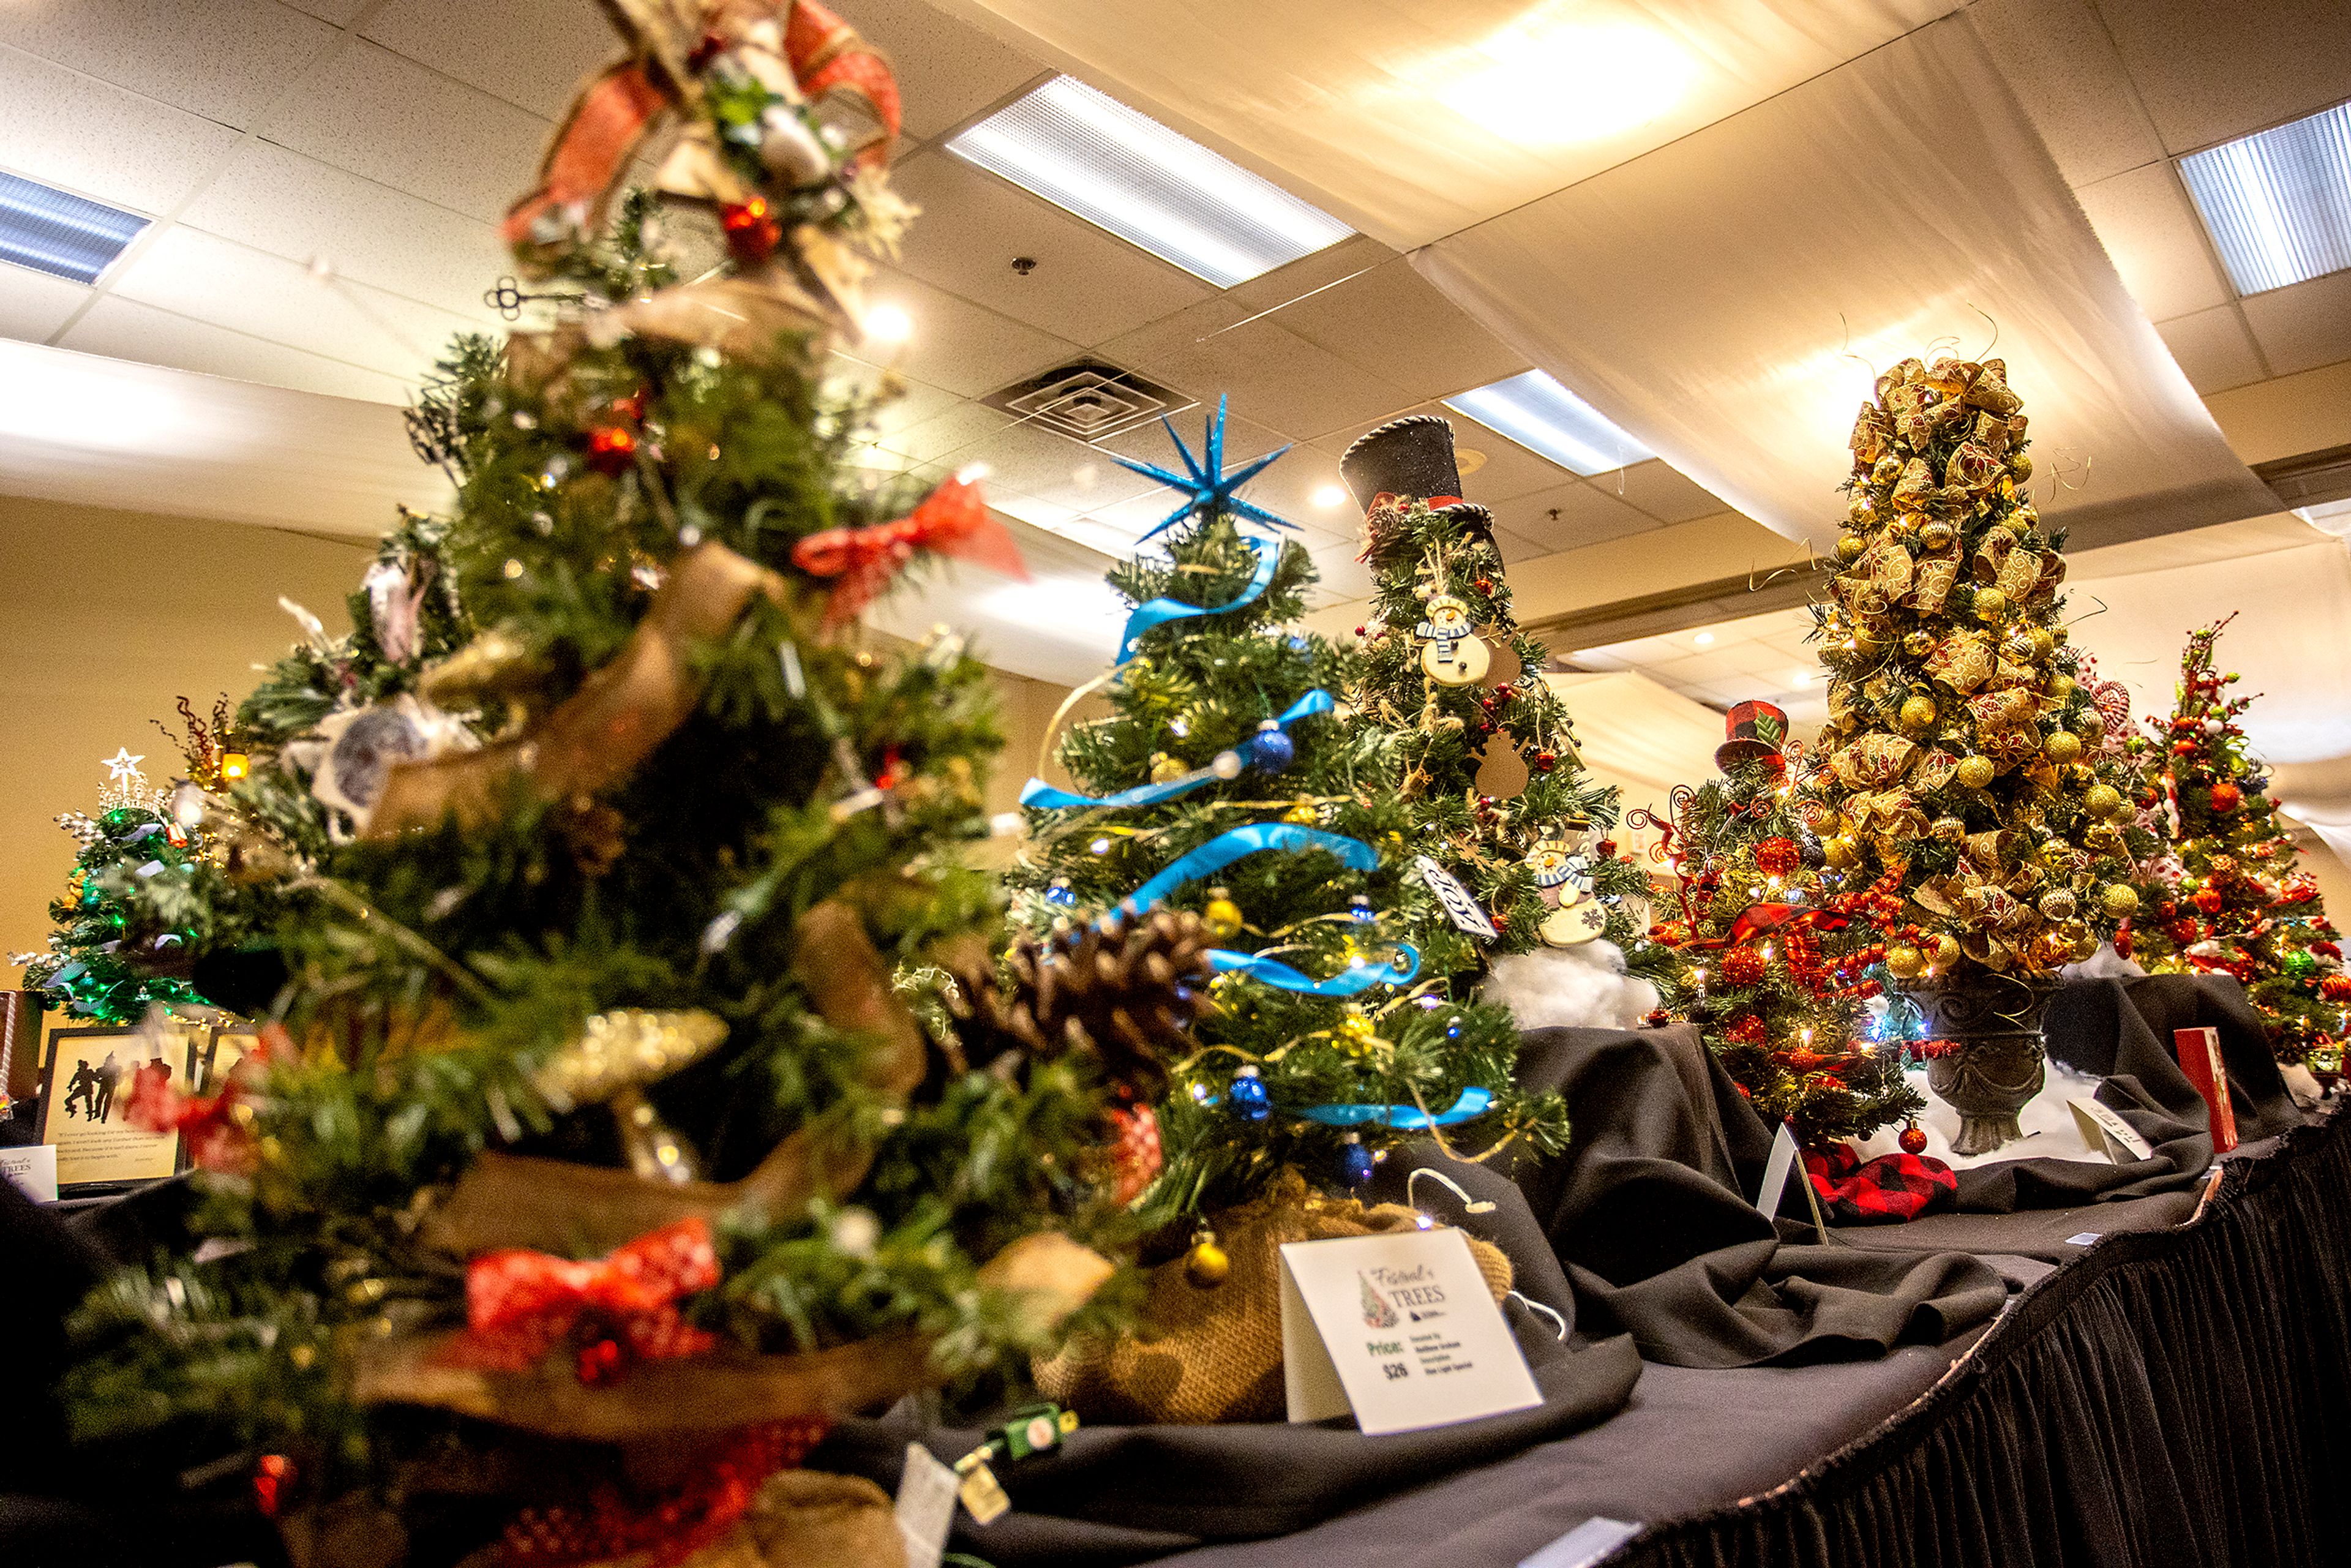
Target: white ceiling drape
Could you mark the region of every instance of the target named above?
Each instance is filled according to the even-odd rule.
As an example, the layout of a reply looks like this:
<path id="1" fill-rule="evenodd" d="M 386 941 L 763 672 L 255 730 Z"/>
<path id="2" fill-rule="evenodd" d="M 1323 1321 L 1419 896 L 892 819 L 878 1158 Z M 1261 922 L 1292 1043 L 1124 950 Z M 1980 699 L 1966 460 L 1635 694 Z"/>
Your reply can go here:
<path id="1" fill-rule="evenodd" d="M 1412 258 L 1455 301 L 1684 472 L 1776 532 L 1824 544 L 1835 538 L 1852 419 L 1877 371 L 1907 354 L 2001 355 L 2032 421 L 2035 499 L 2085 547 L 2268 513 L 2276 503 L 2237 458 L 2122 281 L 2004 81 L 1963 16 L 1934 24 L 1673 144 L 1437 243 Z"/>

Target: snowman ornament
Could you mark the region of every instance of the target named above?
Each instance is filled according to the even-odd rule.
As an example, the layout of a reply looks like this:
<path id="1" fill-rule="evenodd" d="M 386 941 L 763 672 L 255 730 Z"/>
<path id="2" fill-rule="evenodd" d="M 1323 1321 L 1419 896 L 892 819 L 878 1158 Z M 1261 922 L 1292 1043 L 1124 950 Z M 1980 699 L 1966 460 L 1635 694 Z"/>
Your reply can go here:
<path id="1" fill-rule="evenodd" d="M 1440 685 L 1458 687 L 1475 683 L 1486 674 L 1490 665 L 1490 653 L 1471 628 L 1467 603 L 1450 593 L 1437 593 L 1426 601 L 1424 620 L 1415 627 L 1415 635 L 1424 643 L 1420 660 L 1425 674 Z"/>
<path id="2" fill-rule="evenodd" d="M 1551 912 L 1539 926 L 1539 935 L 1545 945 L 1561 947 L 1576 946 L 1599 936 L 1605 929 L 1606 913 L 1591 895 L 1593 882 L 1588 858 L 1573 851 L 1565 840 L 1554 837 L 1540 841 L 1529 853 L 1526 862 Z"/>

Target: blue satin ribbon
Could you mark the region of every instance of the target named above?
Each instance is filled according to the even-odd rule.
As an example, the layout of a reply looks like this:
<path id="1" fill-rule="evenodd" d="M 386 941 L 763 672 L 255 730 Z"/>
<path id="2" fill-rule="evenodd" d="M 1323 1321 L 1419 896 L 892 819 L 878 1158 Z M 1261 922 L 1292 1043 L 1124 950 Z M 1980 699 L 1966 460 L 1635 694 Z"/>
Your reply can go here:
<path id="1" fill-rule="evenodd" d="M 1224 604 L 1203 607 L 1170 598 L 1156 599 L 1137 606 L 1127 620 L 1113 664 L 1125 664 L 1141 635 L 1160 625 L 1192 617 L 1229 612 L 1252 603 L 1267 591 L 1277 570 L 1283 547 L 1281 539 L 1250 538 L 1247 541 L 1258 556 L 1258 568 L 1240 595 Z"/>
<path id="2" fill-rule="evenodd" d="M 1024 808 L 1045 810 L 1081 807 L 1123 809 L 1152 805 L 1180 797 L 1217 779 L 1212 768 L 1202 768 L 1172 780 L 1139 786 L 1102 798 L 1088 797 L 1059 789 L 1033 777 L 1023 788 L 1018 803 Z M 1335 702 L 1328 692 L 1317 687 L 1300 699 L 1275 719 L 1278 726 L 1284 730 L 1300 718 L 1332 710 Z M 1245 766 L 1254 764 L 1256 742 L 1253 738 L 1236 747 Z"/>
<path id="3" fill-rule="evenodd" d="M 1375 1124 L 1400 1130 L 1423 1130 L 1434 1126 L 1453 1126 L 1486 1113 L 1494 1099 L 1490 1090 L 1475 1086 L 1465 1089 L 1453 1105 L 1446 1111 L 1433 1115 L 1415 1106 L 1364 1103 L 1332 1103 L 1311 1106 L 1296 1113 L 1302 1119 L 1328 1126 L 1345 1127 Z"/>
<path id="4" fill-rule="evenodd" d="M 1175 860 L 1121 903 L 1136 911 L 1147 910 L 1176 890 L 1251 854 L 1271 850 L 1297 852 L 1322 849 L 1351 869 L 1370 870 L 1378 864 L 1378 852 L 1369 845 L 1353 838 L 1296 824 L 1274 822 L 1252 824 L 1229 830 Z"/>
<path id="5" fill-rule="evenodd" d="M 1316 981 L 1291 967 L 1273 959 L 1231 950 L 1212 949 L 1206 956 L 1218 973 L 1238 973 L 1280 989 L 1320 997 L 1350 997 L 1378 984 L 1400 985 L 1408 983 L 1418 974 L 1419 954 L 1410 944 L 1397 943 L 1395 959 L 1384 964 L 1357 963 L 1324 980 Z"/>

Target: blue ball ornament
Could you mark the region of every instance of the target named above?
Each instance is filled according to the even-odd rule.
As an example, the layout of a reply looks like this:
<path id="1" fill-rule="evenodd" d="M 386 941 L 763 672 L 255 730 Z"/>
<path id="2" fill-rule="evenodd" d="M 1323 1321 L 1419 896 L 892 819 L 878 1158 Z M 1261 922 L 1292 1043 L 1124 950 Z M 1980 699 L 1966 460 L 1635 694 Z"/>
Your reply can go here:
<path id="1" fill-rule="evenodd" d="M 1236 1115 L 1246 1121 L 1256 1122 L 1264 1120 L 1270 1114 L 1270 1096 L 1254 1066 L 1245 1066 L 1238 1071 L 1227 1091 L 1227 1103 Z"/>
<path id="2" fill-rule="evenodd" d="M 1350 1134 L 1343 1144 L 1340 1152 L 1340 1176 L 1348 1186 L 1361 1186 L 1371 1180 L 1375 1164 L 1372 1152 L 1364 1145 L 1357 1135 Z"/>
<path id="3" fill-rule="evenodd" d="M 1250 763 L 1268 774 L 1282 772 L 1294 761 L 1295 743 L 1275 720 L 1268 719 L 1261 724 L 1250 747 Z"/>
<path id="4" fill-rule="evenodd" d="M 1061 906 L 1073 906 L 1077 901 L 1075 892 L 1066 878 L 1055 878 L 1048 887 L 1044 895 L 1047 901 Z"/>

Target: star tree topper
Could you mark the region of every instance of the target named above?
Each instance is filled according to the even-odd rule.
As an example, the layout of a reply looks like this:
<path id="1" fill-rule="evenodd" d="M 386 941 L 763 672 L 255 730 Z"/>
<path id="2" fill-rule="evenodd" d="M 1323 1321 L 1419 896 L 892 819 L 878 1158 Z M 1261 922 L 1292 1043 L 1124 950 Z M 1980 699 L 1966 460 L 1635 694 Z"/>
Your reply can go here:
<path id="1" fill-rule="evenodd" d="M 119 747 L 117 753 L 112 758 L 101 759 L 101 764 L 110 770 L 110 782 L 118 785 L 128 785 L 141 778 L 138 765 L 145 759 L 143 754 L 134 755 L 128 753 L 127 747 Z"/>
<path id="2" fill-rule="evenodd" d="M 1191 516 L 1212 517 L 1222 511 L 1279 528 L 1294 528 L 1298 526 L 1238 496 L 1235 491 L 1290 450 L 1289 444 L 1227 472 L 1223 465 L 1226 400 L 1221 394 L 1216 413 L 1205 425 L 1205 455 L 1197 458 L 1165 416 L 1160 421 L 1175 444 L 1187 471 L 1182 476 L 1155 465 L 1108 453 L 1120 465 L 1185 494 L 1185 502 L 1141 537 L 1146 540 Z"/>

